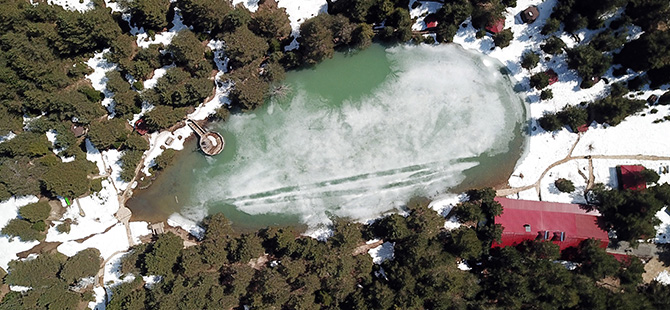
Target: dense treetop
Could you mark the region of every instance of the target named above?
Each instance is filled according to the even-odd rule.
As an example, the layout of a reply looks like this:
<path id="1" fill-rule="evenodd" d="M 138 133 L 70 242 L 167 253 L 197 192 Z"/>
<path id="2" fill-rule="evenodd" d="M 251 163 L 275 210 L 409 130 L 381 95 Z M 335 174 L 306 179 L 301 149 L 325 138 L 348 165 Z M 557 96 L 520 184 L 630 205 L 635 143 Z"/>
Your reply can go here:
<path id="1" fill-rule="evenodd" d="M 162 274 L 162 280 L 152 288 L 146 288 L 140 279 L 115 287 L 108 309 L 146 308 L 233 308 L 245 305 L 255 308 L 273 309 L 528 309 L 537 307 L 545 309 L 664 309 L 670 302 L 668 287 L 656 283 L 642 284 L 643 264 L 636 258 L 630 257 L 619 262 L 603 250 L 595 240 L 586 240 L 579 247 L 560 253 L 558 246 L 550 242 L 528 241 L 516 247 L 489 249 L 495 234 L 485 233 L 494 226 L 485 223 L 486 219 L 503 211 L 492 199 L 492 190 L 469 191 L 469 200 L 459 205 L 459 218 L 476 210 L 473 219 L 485 219 L 474 226 L 447 231 L 443 228 L 444 218 L 427 207 L 428 200 L 419 198 L 408 201 L 409 216 L 390 215 L 370 225 L 355 224 L 342 219 L 335 220 L 333 236 L 325 242 L 299 236 L 290 228 L 271 227 L 242 235 L 232 230 L 229 221 L 219 213 L 205 220 L 206 234 L 201 244 L 182 249 L 179 238 L 170 234 L 159 236 L 155 242 L 138 246 L 124 258 L 121 271 L 137 275 Z M 358 250 L 368 238 L 376 238 L 394 243 L 394 257 L 376 266 L 365 250 Z M 576 269 L 570 270 L 558 262 L 559 258 L 578 262 Z M 470 271 L 457 269 L 457 263 L 464 259 L 473 267 Z M 602 282 L 615 283 L 616 289 L 611 289 Z"/>

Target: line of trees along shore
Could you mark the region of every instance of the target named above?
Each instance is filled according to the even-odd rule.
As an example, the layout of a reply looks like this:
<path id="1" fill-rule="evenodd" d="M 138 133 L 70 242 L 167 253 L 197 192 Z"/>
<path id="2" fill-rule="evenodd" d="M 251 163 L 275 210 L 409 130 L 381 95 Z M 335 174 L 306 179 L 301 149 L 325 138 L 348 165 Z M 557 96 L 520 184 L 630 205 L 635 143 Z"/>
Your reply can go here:
<path id="1" fill-rule="evenodd" d="M 221 214 L 212 215 L 204 223 L 207 232 L 201 244 L 183 249 L 181 239 L 171 234 L 159 235 L 153 243 L 138 246 L 123 258 L 121 272 L 135 275 L 134 280 L 115 287 L 107 309 L 213 309 L 250 307 L 254 309 L 666 309 L 670 304 L 670 289 L 656 282 L 642 285 L 643 264 L 633 256 L 620 262 L 600 248 L 596 240 L 586 240 L 577 248 L 560 253 L 557 244 L 541 241 L 528 241 L 516 247 L 491 249 L 491 243 L 501 235 L 491 219 L 502 211 L 502 207 L 493 200 L 495 192 L 491 189 L 469 191 L 469 200 L 458 205 L 454 211 L 472 224 L 450 231 L 444 229 L 444 218 L 429 208 L 427 199 L 417 198 L 409 200 L 407 217 L 393 214 L 366 225 L 335 219 L 333 236 L 324 242 L 301 236 L 289 227 L 271 227 L 254 232 L 240 234 L 231 229 L 229 221 Z M 373 238 L 393 243 L 393 258 L 377 265 L 361 246 L 365 247 L 365 241 Z M 161 275 L 161 280 L 148 289 L 138 275 Z M 568 270 L 558 259 L 569 259 L 577 263 L 575 270 Z M 456 268 L 460 260 L 466 261 L 473 269 L 468 271 Z"/>

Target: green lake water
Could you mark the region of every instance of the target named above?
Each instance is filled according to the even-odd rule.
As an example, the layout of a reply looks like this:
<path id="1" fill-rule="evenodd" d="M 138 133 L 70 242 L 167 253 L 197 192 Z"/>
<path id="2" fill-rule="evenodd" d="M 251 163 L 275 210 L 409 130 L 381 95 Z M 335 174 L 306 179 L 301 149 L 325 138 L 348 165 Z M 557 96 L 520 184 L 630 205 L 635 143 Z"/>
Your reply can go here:
<path id="1" fill-rule="evenodd" d="M 136 219 L 161 220 L 176 212 L 197 220 L 212 212 L 222 212 L 239 227 L 254 229 L 270 225 L 305 224 L 314 227 L 334 216 L 368 219 L 398 208 L 413 195 L 435 196 L 448 191 L 459 192 L 468 188 L 497 185 L 506 180 L 523 152 L 527 115 L 525 103 L 513 90 L 514 86 L 498 61 L 453 45 L 385 47 L 374 45 L 367 50 L 352 54 L 339 54 L 313 68 L 289 73 L 280 92 L 263 107 L 252 113 L 233 115 L 227 122 L 211 124 L 210 129 L 220 132 L 226 140 L 226 147 L 220 155 L 208 157 L 197 151 L 194 141 L 188 142 L 173 166 L 169 168 L 146 190 L 138 191 L 128 203 Z"/>

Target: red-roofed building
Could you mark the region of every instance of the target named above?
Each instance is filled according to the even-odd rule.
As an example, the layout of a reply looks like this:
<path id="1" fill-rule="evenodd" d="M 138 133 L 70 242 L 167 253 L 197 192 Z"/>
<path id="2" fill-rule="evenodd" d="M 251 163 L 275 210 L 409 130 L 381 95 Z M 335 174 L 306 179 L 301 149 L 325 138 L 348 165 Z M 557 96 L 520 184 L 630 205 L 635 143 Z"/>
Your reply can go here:
<path id="1" fill-rule="evenodd" d="M 137 131 L 140 135 L 144 135 L 148 133 L 149 130 L 148 129 L 146 126 L 144 119 L 140 118 L 139 120 L 135 122 L 134 127 L 135 131 Z"/>
<path id="2" fill-rule="evenodd" d="M 426 25 L 426 29 L 430 29 L 434 28 L 438 26 L 438 15 L 433 13 L 428 15 L 424 18 L 424 22 Z"/>
<path id="3" fill-rule="evenodd" d="M 549 78 L 549 85 L 551 85 L 559 81 L 558 74 L 552 69 L 550 69 L 544 72 L 547 74 Z"/>
<path id="4" fill-rule="evenodd" d="M 485 28 L 486 30 L 487 31 L 493 34 L 496 34 L 500 32 L 504 29 L 505 23 L 505 19 L 503 18 L 501 18 L 493 22 Z"/>
<path id="5" fill-rule="evenodd" d="M 582 133 L 587 132 L 589 128 L 588 124 L 583 124 L 585 125 L 582 125 L 577 128 L 577 132 Z"/>
<path id="6" fill-rule="evenodd" d="M 640 190 L 646 189 L 646 182 L 641 172 L 646 168 L 640 165 L 622 165 L 617 167 L 617 171 L 619 182 L 619 187 L 623 189 Z"/>
<path id="7" fill-rule="evenodd" d="M 493 247 L 515 246 L 527 240 L 547 240 L 559 245 L 561 250 L 571 247 L 578 247 L 583 240 L 594 238 L 600 240 L 602 248 L 606 248 L 609 242 L 608 234 L 598 226 L 599 213 L 595 211 L 588 212 L 576 204 L 571 204 L 511 199 L 499 197 L 495 199 L 503 206 L 503 213 L 495 218 L 495 223 L 502 225 L 503 231 L 500 243 L 494 242 Z"/>

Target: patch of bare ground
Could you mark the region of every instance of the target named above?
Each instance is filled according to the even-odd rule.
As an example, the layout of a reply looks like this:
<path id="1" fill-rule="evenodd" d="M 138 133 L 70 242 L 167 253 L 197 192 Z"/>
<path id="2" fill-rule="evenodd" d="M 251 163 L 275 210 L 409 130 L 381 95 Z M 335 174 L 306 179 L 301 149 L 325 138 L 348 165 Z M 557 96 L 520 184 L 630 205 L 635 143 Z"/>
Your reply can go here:
<path id="1" fill-rule="evenodd" d="M 611 277 L 606 277 L 601 280 L 597 281 L 596 284 L 601 287 L 611 290 L 613 292 L 617 292 L 621 291 L 620 286 L 620 279 L 613 277 L 609 276 Z"/>
<path id="2" fill-rule="evenodd" d="M 173 227 L 169 225 L 165 225 L 164 229 L 165 229 L 166 232 L 171 232 L 180 237 L 183 241 L 184 247 L 188 247 L 193 246 L 200 244 L 200 241 L 192 235 L 187 231 L 180 227 Z"/>
<path id="3" fill-rule="evenodd" d="M 3 284 L 0 285 L 0 300 L 2 300 L 6 294 L 10 292 L 10 289 L 8 285 L 3 283 Z"/>
<path id="4" fill-rule="evenodd" d="M 654 257 L 647 262 L 644 267 L 645 272 L 641 275 L 644 283 L 649 283 L 653 281 L 659 273 L 665 270 L 670 271 L 670 268 L 667 266 L 657 258 Z"/>
<path id="5" fill-rule="evenodd" d="M 268 255 L 269 254 L 265 254 L 255 259 L 250 259 L 248 265 L 252 267 L 253 269 L 260 270 L 265 267 L 265 266 L 269 260 Z"/>
<path id="6" fill-rule="evenodd" d="M 46 253 L 55 252 L 58 246 L 59 246 L 63 243 L 61 242 L 45 242 L 43 241 L 38 244 L 32 248 L 28 250 L 22 252 L 16 253 L 17 257 L 21 258 L 25 258 L 27 257 L 31 254 L 39 254 Z"/>
<path id="7" fill-rule="evenodd" d="M 360 255 L 361 254 L 366 253 L 371 249 L 376 247 L 384 243 L 384 241 L 383 240 L 379 240 L 373 243 L 361 245 L 355 248 L 352 254 L 354 256 Z"/>

